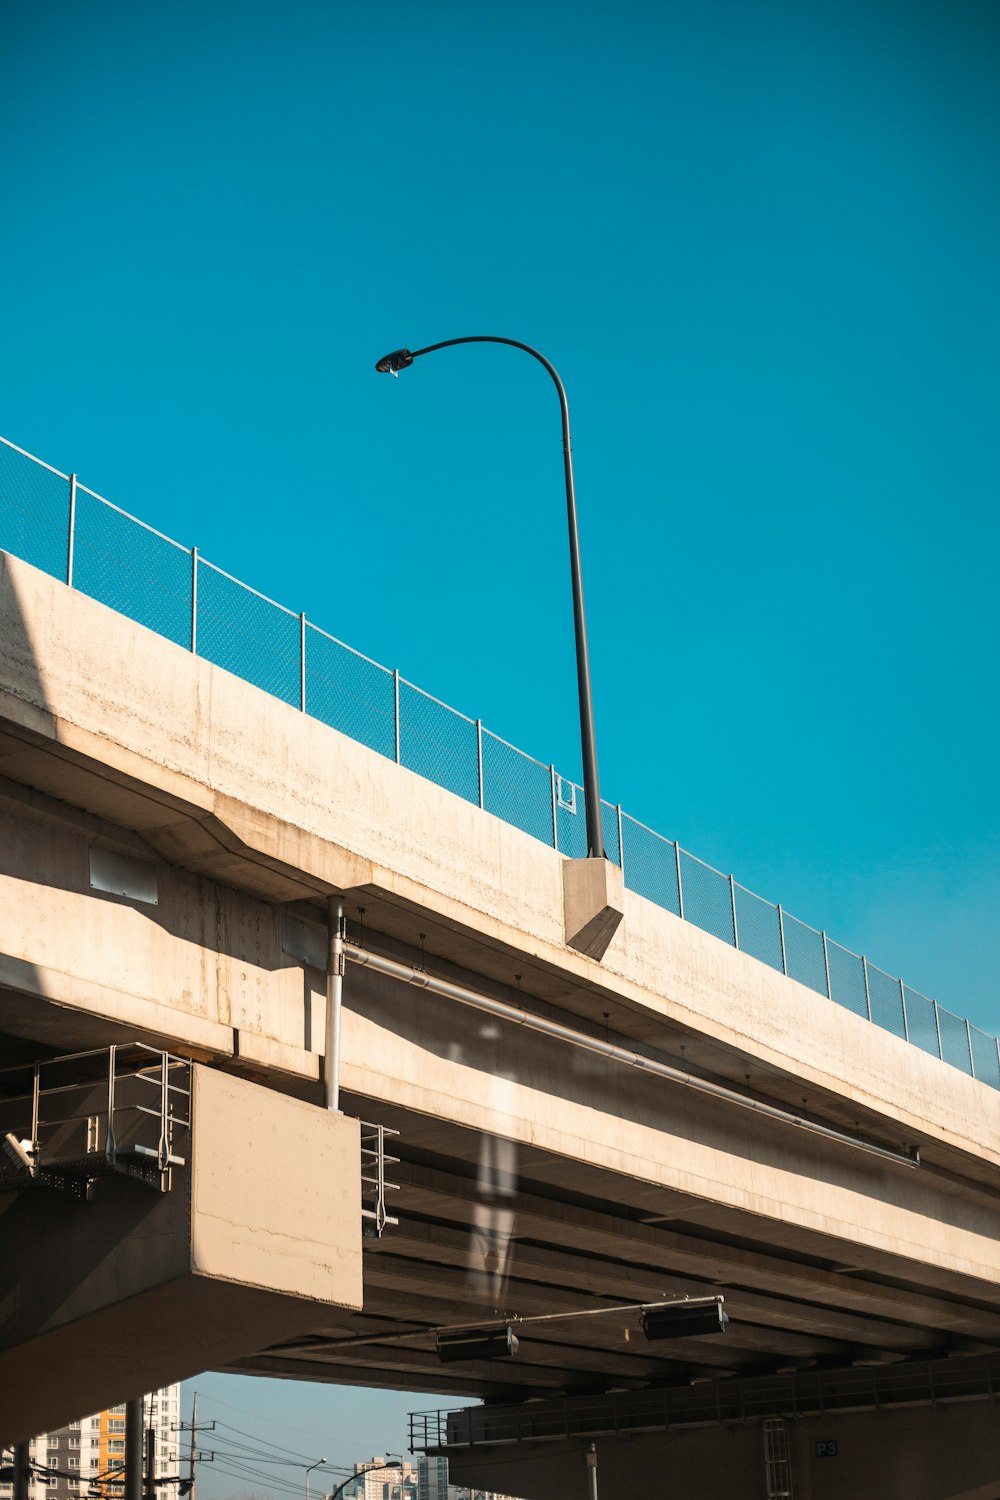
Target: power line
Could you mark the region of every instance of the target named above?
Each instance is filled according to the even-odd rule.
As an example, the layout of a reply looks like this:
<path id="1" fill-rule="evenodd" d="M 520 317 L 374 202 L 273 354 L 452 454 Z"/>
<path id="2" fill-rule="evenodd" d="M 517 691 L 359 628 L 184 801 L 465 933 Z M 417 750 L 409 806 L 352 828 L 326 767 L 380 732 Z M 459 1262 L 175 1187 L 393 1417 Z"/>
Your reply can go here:
<path id="1" fill-rule="evenodd" d="M 231 1468 L 223 1464 L 219 1464 L 216 1472 L 225 1474 L 232 1478 L 236 1478 L 245 1482 L 260 1483 L 272 1491 L 276 1490 L 286 1494 L 298 1497 L 302 1496 L 304 1492 L 303 1488 L 291 1485 L 287 1482 L 259 1472 L 252 1469 L 238 1468 Z"/>
<path id="2" fill-rule="evenodd" d="M 299 1428 L 291 1424 L 263 1416 L 258 1412 L 254 1412 L 234 1405 L 215 1396 L 208 1396 L 208 1404 L 222 1407 L 266 1424 L 274 1426 L 282 1430 L 300 1433 L 315 1439 L 317 1434 L 310 1430 Z M 322 1440 L 317 1439 L 317 1447 Z M 281 1445 L 273 1444 L 271 1446 L 279 1447 Z M 260 1439 L 266 1443 L 267 1439 Z"/>
<path id="3" fill-rule="evenodd" d="M 305 1463 L 311 1461 L 311 1456 L 275 1443 L 254 1433 L 249 1433 L 216 1418 L 216 1426 L 229 1433 L 234 1433 L 241 1437 L 248 1438 L 253 1442 L 261 1444 L 263 1448 L 269 1448 L 281 1453 L 290 1455 L 290 1461 Z"/>

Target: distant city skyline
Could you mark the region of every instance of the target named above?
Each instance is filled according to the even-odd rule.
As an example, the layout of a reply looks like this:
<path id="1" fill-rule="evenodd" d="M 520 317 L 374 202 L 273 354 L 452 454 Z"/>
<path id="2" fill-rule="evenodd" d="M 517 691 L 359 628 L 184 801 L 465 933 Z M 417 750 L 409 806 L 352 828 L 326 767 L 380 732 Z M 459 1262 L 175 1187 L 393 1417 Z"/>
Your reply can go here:
<path id="1" fill-rule="evenodd" d="M 409 1458 L 407 1418 L 410 1411 L 468 1403 L 396 1393 L 374 1393 L 368 1403 L 356 1393 L 346 1404 L 338 1387 L 255 1378 L 240 1381 L 220 1374 L 204 1374 L 181 1385 L 184 1420 L 190 1423 L 193 1397 L 197 1390 L 199 1426 L 205 1434 L 198 1447 L 218 1453 L 215 1462 L 198 1465 L 198 1500 L 226 1500 L 243 1493 L 263 1493 L 276 1500 L 306 1500 L 304 1466 L 324 1457 L 330 1460 L 311 1475 L 310 1494 L 318 1500 L 352 1472 L 355 1464 L 374 1454 Z M 285 1400 L 291 1393 L 299 1397 L 288 1407 Z"/>
<path id="2" fill-rule="evenodd" d="M 197 1500 L 233 1500 L 256 1495 L 306 1499 L 305 1469 L 311 1467 L 308 1494 L 315 1500 L 321 1500 L 354 1473 L 366 1480 L 355 1493 L 364 1500 L 465 1500 L 465 1496 L 483 1496 L 483 1500 L 511 1500 L 491 1491 L 468 1491 L 462 1486 L 448 1485 L 447 1460 L 425 1460 L 421 1454 L 408 1454 L 405 1435 L 397 1448 L 387 1447 L 365 1456 L 346 1457 L 345 1444 L 352 1440 L 337 1429 L 337 1387 L 302 1386 L 307 1411 L 318 1414 L 315 1429 L 269 1417 L 274 1388 L 287 1383 L 255 1378 L 244 1383 L 243 1392 L 257 1392 L 262 1399 L 240 1409 L 215 1394 L 215 1384 L 228 1391 L 232 1385 L 225 1377 L 205 1375 L 181 1386 L 182 1421 L 186 1424 L 180 1462 L 186 1473 L 193 1396 L 198 1394 L 199 1451 L 216 1456 L 196 1465 Z M 386 1402 L 373 1403 L 371 1426 L 385 1421 Z M 359 1438 L 370 1428 L 363 1412 L 356 1428 Z M 401 1459 L 399 1467 L 380 1469 L 378 1464 Z M 329 1412 L 329 1426 L 323 1427 L 323 1411 Z M 355 1486 L 347 1486 L 346 1495 L 351 1498 Z M 418 1401 L 411 1410 L 427 1408 Z"/>

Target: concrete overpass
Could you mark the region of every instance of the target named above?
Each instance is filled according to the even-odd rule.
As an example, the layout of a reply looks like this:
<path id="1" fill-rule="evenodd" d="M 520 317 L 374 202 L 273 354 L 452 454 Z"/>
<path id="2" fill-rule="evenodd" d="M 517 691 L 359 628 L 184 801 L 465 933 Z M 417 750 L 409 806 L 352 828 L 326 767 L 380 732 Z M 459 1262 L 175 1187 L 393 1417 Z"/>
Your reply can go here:
<path id="1" fill-rule="evenodd" d="M 429 1447 L 450 1450 L 456 1472 L 529 1497 L 583 1494 L 585 1451 L 595 1441 L 602 1497 L 631 1495 L 641 1475 L 663 1471 L 677 1495 L 858 1494 L 997 1500 L 1000 1481 L 992 1395 L 1000 1369 L 1000 1094 L 632 893 L 603 871 L 598 892 L 577 889 L 581 870 L 535 839 L 8 555 L 0 555 L 0 1043 L 8 1066 L 138 1041 L 191 1062 L 191 1132 L 166 1192 L 113 1173 L 88 1200 L 8 1174 L 0 1204 L 0 1440 L 8 1441 L 211 1365 L 252 1373 L 485 1398 L 466 1419 L 418 1424 Z M 647 1343 L 635 1312 L 524 1323 L 515 1360 L 441 1364 L 436 1330 L 721 1292 L 731 1323 L 725 1335 Z M 339 1073 L 343 1116 L 323 1109 L 326 923 L 331 896 L 346 904 L 348 945 Z M 363 1239 L 359 1119 L 393 1129 L 392 1228 Z M 587 921 L 620 902 L 625 916 L 604 952 Z M 0 1110 L 23 1088 L 7 1074 Z M 73 1088 L 100 1088 L 84 1068 Z"/>

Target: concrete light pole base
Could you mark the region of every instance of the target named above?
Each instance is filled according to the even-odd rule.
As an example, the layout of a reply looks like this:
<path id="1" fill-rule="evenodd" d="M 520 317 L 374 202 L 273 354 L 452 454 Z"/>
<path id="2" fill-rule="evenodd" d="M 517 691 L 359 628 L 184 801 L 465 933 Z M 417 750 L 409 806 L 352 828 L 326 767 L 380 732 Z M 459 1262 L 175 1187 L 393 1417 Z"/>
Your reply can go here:
<path id="1" fill-rule="evenodd" d="M 621 869 L 606 858 L 585 858 L 563 862 L 565 940 L 567 945 L 599 961 L 603 958 L 624 916 L 624 885 Z"/>

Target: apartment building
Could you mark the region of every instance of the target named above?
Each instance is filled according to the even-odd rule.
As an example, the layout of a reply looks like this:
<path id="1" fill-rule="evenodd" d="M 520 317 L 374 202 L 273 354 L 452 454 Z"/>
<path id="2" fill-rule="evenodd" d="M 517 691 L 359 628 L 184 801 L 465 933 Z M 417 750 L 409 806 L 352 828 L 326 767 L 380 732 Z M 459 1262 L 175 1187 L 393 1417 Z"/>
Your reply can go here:
<path id="1" fill-rule="evenodd" d="M 58 1430 L 36 1436 L 29 1444 L 30 1477 L 28 1484 L 28 1500 L 115 1500 L 124 1493 L 125 1431 L 125 1405 L 103 1410 Z M 144 1432 L 151 1428 L 155 1434 L 155 1487 L 157 1500 L 179 1500 L 180 1454 L 180 1387 L 176 1383 L 144 1398 Z M 14 1489 L 10 1482 L 0 1482 L 0 1500 L 10 1500 Z M 4 1455 L 5 1466 L 13 1461 L 13 1453 L 9 1449 Z"/>

